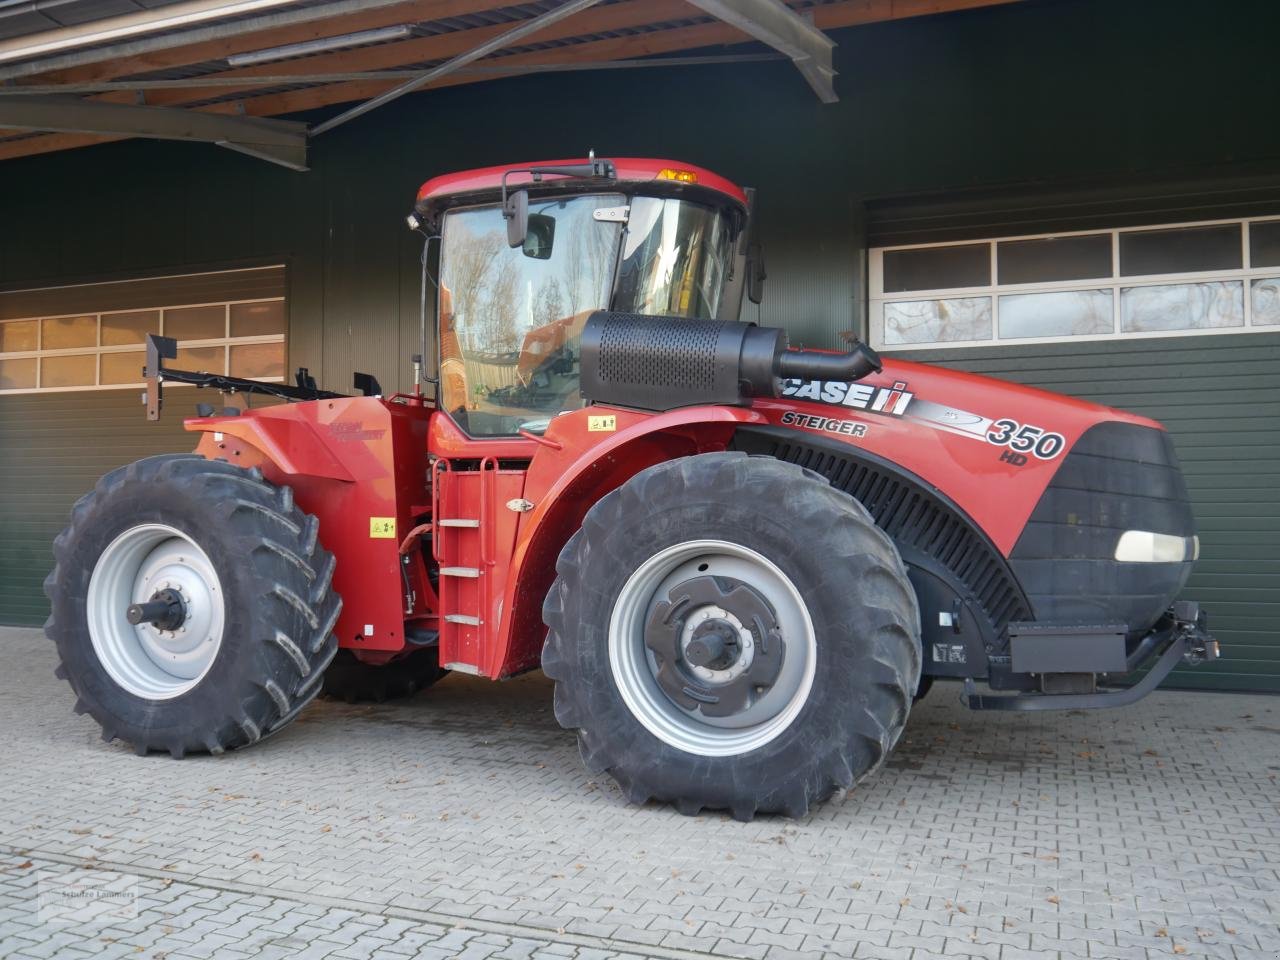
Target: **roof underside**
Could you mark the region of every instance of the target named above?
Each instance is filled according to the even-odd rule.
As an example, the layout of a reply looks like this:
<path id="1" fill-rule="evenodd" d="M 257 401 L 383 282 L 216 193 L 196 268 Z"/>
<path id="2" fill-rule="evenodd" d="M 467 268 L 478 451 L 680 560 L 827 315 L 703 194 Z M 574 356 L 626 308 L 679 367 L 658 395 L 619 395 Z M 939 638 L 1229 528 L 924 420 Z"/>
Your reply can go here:
<path id="1" fill-rule="evenodd" d="M 402 93 L 532 73 L 563 70 L 624 69 L 697 63 L 707 65 L 757 59 L 791 59 L 822 100 L 835 99 L 826 30 L 884 20 L 990 5 L 1012 0 L 786 0 L 536 0 L 516 4 L 497 0 L 0 0 L 0 160 L 137 136 L 209 141 L 302 169 L 307 138 Z M 302 125 L 262 119 L 343 105 L 337 116 L 308 131 Z"/>

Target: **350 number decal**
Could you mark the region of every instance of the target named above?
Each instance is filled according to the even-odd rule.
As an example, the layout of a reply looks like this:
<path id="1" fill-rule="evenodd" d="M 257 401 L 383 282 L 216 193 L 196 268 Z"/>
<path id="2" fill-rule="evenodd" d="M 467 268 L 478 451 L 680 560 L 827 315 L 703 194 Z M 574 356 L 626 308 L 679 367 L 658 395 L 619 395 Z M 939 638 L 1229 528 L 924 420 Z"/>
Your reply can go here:
<path id="1" fill-rule="evenodd" d="M 1064 437 L 1057 433 L 1047 432 L 1042 428 L 1028 424 L 1020 424 L 1014 420 L 1006 418 L 994 421 L 988 429 L 987 440 L 995 445 L 1006 446 L 1019 453 L 1030 453 L 1039 459 L 1046 460 L 1053 459 L 1064 449 L 1066 442 Z"/>

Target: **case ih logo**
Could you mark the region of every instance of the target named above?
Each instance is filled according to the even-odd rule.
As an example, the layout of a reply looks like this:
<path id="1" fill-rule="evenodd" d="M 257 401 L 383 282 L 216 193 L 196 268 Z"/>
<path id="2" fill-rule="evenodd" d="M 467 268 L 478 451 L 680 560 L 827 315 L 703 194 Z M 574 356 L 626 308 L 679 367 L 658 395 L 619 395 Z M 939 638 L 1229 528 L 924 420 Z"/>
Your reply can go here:
<path id="1" fill-rule="evenodd" d="M 889 415 L 900 416 L 905 414 L 914 395 L 907 391 L 907 381 L 895 381 L 891 387 L 874 387 L 860 382 L 850 383 L 839 381 L 805 381 L 797 379 L 784 380 L 783 397 L 809 400 Z"/>
<path id="2" fill-rule="evenodd" d="M 342 442 L 366 442 L 378 440 L 386 433 L 385 429 L 367 429 L 360 422 L 344 421 L 330 423 L 328 428 L 335 441 Z"/>

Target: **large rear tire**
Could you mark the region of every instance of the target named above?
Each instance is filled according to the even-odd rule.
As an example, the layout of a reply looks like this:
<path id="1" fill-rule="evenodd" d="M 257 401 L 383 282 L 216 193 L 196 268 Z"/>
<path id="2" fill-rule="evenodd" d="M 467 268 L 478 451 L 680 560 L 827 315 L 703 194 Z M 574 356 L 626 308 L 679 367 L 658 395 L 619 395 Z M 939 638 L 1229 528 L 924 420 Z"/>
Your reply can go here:
<path id="1" fill-rule="evenodd" d="M 318 693 L 324 671 L 336 652 L 335 625 L 342 603 L 331 587 L 335 559 L 318 544 L 318 521 L 294 506 L 290 488 L 270 485 L 259 472 L 189 454 L 144 459 L 106 475 L 72 510 L 71 523 L 54 542 L 55 567 L 44 585 L 53 610 L 45 628 L 59 652 L 58 676 L 68 681 L 77 697 L 76 712 L 89 714 L 101 725 L 103 740 L 124 739 L 141 755 L 155 748 L 178 758 L 190 752 L 219 752 L 252 744 L 288 724 Z"/>
<path id="2" fill-rule="evenodd" d="M 586 766 L 613 776 L 631 802 L 668 801 L 688 815 L 705 808 L 727 809 L 741 821 L 761 812 L 803 816 L 812 804 L 862 780 L 881 764 L 901 735 L 921 672 L 920 629 L 916 597 L 894 544 L 856 501 L 831 488 L 819 475 L 790 464 L 733 452 L 682 458 L 646 469 L 596 504 L 560 555 L 555 582 L 543 606 L 548 632 L 543 669 L 555 682 L 555 713 L 562 726 L 576 730 Z"/>
<path id="3" fill-rule="evenodd" d="M 432 646 L 413 651 L 386 664 L 375 665 L 362 662 L 349 650 L 341 649 L 325 673 L 322 692 L 325 697 L 352 703 L 377 703 L 408 697 L 432 685 L 448 672 L 438 665 L 438 647 Z"/>

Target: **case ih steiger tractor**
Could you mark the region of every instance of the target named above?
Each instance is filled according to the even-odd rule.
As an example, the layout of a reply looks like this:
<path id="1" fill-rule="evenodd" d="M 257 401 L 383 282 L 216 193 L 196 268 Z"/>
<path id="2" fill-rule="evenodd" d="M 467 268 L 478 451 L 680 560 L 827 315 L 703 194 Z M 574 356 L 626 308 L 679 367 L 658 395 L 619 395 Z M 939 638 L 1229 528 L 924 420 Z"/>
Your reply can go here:
<path id="1" fill-rule="evenodd" d="M 632 802 L 671 801 L 684 813 L 723 808 L 741 820 L 765 811 L 794 815 L 876 770 L 899 739 L 913 701 L 935 677 L 961 678 L 971 708 L 1017 710 L 1101 707 L 1135 702 L 1177 665 L 1218 655 L 1197 605 L 1176 599 L 1198 554 L 1193 519 L 1170 439 L 1157 422 L 1109 408 L 959 372 L 879 357 L 860 343 L 845 354 L 789 349 L 781 332 L 737 320 L 745 288 L 755 297 L 762 274 L 747 242 L 750 194 L 709 171 L 667 161 L 593 158 L 439 176 L 422 186 L 409 224 L 427 235 L 422 272 L 436 293 L 436 344 L 412 394 L 384 397 L 372 377 L 356 376 L 360 397 L 325 392 L 301 369 L 293 386 L 166 368 L 175 343 L 154 337 L 147 348 L 148 415 L 158 417 L 164 380 L 293 401 L 242 411 L 204 406 L 184 426 L 201 437 L 193 454 L 147 458 L 106 475 L 78 504 L 54 547 L 49 632 L 78 703 L 111 739 L 174 755 L 239 749 L 282 729 L 323 689 L 349 699 L 381 699 L 425 687 L 449 669 L 499 680 L 540 667 L 555 681 L 555 717 L 577 734 L 586 766 L 612 775 Z"/>

